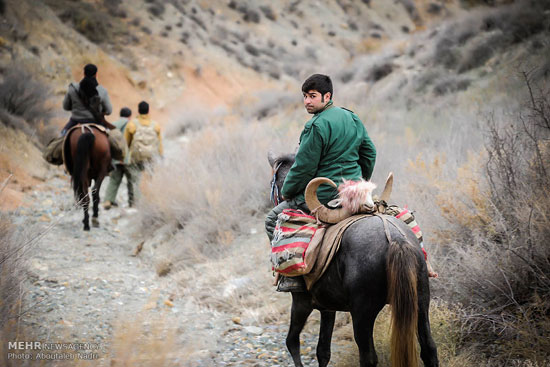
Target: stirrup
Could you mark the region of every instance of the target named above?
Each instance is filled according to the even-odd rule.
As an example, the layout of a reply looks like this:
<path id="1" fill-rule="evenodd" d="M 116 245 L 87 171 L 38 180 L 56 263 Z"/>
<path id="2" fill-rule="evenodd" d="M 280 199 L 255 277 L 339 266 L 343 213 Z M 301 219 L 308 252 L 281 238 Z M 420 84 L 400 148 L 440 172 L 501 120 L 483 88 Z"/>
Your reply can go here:
<path id="1" fill-rule="evenodd" d="M 276 291 L 281 292 L 303 292 L 307 291 L 306 285 L 303 276 L 289 277 L 285 276 L 281 276 L 277 287 Z"/>

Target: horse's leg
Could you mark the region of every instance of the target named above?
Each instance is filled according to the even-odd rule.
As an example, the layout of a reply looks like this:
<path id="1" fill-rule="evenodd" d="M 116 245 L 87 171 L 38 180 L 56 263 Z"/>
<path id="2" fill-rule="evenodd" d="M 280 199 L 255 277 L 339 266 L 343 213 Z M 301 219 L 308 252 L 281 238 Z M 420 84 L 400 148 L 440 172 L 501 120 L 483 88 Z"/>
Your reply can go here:
<path id="1" fill-rule="evenodd" d="M 87 184 L 83 183 L 83 189 L 80 200 L 81 200 L 82 205 L 84 213 L 84 217 L 83 222 L 85 231 L 89 231 L 90 229 L 89 220 L 89 216 L 88 211 L 90 200 L 88 193 L 88 188 Z"/>
<path id="2" fill-rule="evenodd" d="M 286 340 L 286 345 L 294 362 L 295 367 L 303 367 L 300 356 L 300 334 L 309 316 L 313 310 L 311 297 L 308 293 L 300 292 L 292 292 L 291 322 Z"/>
<path id="3" fill-rule="evenodd" d="M 423 276 L 422 279 L 425 277 L 425 281 L 419 281 L 418 286 L 419 301 L 418 318 L 418 339 L 421 349 L 420 355 L 425 367 L 438 367 L 439 363 L 437 355 L 437 349 L 434 341 L 431 335 L 431 332 L 429 320 L 429 305 L 430 301 L 429 296 L 429 285 L 427 276 Z"/>
<path id="4" fill-rule="evenodd" d="M 321 320 L 319 338 L 316 354 L 318 359 L 319 367 L 326 367 L 330 361 L 331 353 L 331 341 L 335 320 L 336 312 L 332 311 L 321 311 Z"/>
<path id="5" fill-rule="evenodd" d="M 361 300 L 354 300 L 354 304 L 351 312 L 353 324 L 354 337 L 359 349 L 360 359 L 360 367 L 373 367 L 377 365 L 378 361 L 373 340 L 373 329 L 375 320 L 379 312 L 383 308 L 384 304 L 375 304 L 364 298 L 359 299 Z"/>
<path id="6" fill-rule="evenodd" d="M 93 208 L 92 225 L 95 227 L 99 227 L 98 215 L 100 198 L 99 194 L 101 185 L 104 178 L 105 177 L 100 177 L 95 180 L 94 186 L 92 191 L 93 201 Z"/>

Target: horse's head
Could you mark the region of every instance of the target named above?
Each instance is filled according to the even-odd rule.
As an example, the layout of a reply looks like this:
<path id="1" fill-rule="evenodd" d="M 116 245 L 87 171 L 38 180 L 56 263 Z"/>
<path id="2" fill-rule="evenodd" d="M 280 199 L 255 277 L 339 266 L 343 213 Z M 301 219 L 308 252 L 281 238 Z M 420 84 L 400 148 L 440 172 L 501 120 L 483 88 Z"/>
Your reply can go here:
<path id="1" fill-rule="evenodd" d="M 270 184 L 271 190 L 270 194 L 270 198 L 272 202 L 275 206 L 283 201 L 281 191 L 284 181 L 289 171 L 295 160 L 295 154 L 287 154 L 276 156 L 272 151 L 268 151 L 268 160 L 272 168 L 272 178 Z"/>

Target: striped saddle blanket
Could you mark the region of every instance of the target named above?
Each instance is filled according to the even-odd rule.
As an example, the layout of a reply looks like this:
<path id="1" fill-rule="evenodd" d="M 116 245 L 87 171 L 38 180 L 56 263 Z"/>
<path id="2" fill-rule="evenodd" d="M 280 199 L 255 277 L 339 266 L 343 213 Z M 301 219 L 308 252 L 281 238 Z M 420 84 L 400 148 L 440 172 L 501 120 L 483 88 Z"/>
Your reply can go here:
<path id="1" fill-rule="evenodd" d="M 287 276 L 296 276 L 306 274 L 305 254 L 311 240 L 317 231 L 321 226 L 317 221 L 315 217 L 311 216 L 300 210 L 292 209 L 286 209 L 279 214 L 272 242 L 271 261 L 273 270 Z"/>
<path id="2" fill-rule="evenodd" d="M 310 272 L 316 260 L 314 255 L 308 256 L 308 261 L 306 261 L 306 252 L 315 234 L 317 233 L 316 242 L 321 242 L 326 226 L 317 222 L 316 218 L 300 210 L 292 209 L 285 209 L 278 217 L 273 239 L 271 243 L 271 256 L 272 270 L 280 273 L 286 276 L 295 276 L 304 275 Z M 401 208 L 395 205 L 391 205 L 385 208 L 385 214 L 393 216 L 405 222 L 416 236 L 419 241 L 426 260 L 427 255 L 423 247 L 422 239 L 423 241 L 422 233 L 414 217 L 413 213 L 406 208 Z"/>

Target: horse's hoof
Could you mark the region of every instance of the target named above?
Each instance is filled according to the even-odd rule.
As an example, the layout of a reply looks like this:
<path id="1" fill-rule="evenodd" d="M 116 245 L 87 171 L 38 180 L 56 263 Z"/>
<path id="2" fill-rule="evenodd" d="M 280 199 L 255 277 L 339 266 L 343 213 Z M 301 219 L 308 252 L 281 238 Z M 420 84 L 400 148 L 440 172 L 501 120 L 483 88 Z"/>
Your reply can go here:
<path id="1" fill-rule="evenodd" d="M 91 223 L 92 221 L 92 226 L 96 228 L 100 227 L 99 226 L 99 222 L 98 218 L 92 218 Z"/>
<path id="2" fill-rule="evenodd" d="M 90 231 L 90 227 L 88 226 L 84 226 L 84 229 L 82 230 L 86 231 Z"/>

